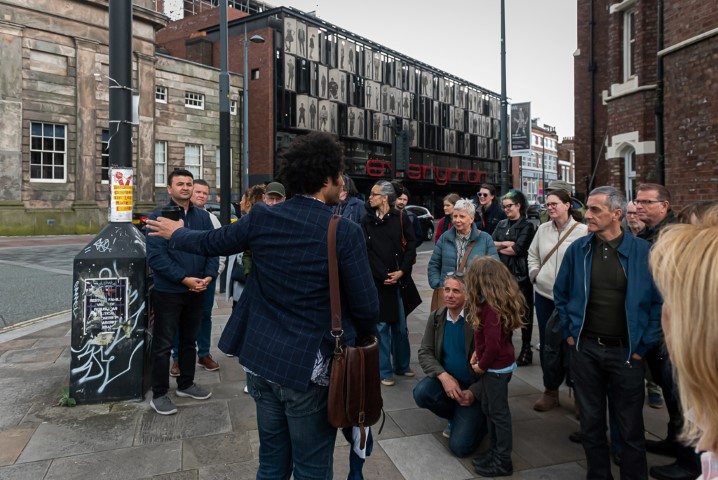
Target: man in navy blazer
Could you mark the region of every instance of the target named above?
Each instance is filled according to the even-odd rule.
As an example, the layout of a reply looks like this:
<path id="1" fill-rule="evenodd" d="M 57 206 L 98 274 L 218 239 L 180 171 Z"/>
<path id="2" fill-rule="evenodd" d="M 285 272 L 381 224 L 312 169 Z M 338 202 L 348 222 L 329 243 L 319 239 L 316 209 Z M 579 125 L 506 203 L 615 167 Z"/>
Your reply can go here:
<path id="1" fill-rule="evenodd" d="M 328 225 L 343 185 L 343 148 L 330 134 L 314 132 L 296 139 L 284 154 L 279 176 L 292 198 L 270 208 L 261 203 L 256 204 L 248 215 L 231 225 L 209 232 L 196 232 L 180 227 L 181 223 L 162 218 L 148 224 L 149 229 L 168 240 L 174 248 L 209 256 L 230 255 L 249 249 L 253 251 L 253 270 L 218 344 L 222 352 L 236 355 L 247 373 L 247 386 L 256 403 L 260 445 L 258 478 L 289 478 L 293 471 L 295 478 L 330 478 L 336 431 L 327 421 L 327 402 L 330 360 L 334 342 L 330 334 L 331 326 L 328 275 L 327 235 Z M 356 336 L 375 333 L 378 316 L 378 296 L 370 271 L 363 237 L 359 224 L 343 219 L 338 223 L 336 247 L 340 278 L 343 315 L 343 343 L 353 343 Z"/>

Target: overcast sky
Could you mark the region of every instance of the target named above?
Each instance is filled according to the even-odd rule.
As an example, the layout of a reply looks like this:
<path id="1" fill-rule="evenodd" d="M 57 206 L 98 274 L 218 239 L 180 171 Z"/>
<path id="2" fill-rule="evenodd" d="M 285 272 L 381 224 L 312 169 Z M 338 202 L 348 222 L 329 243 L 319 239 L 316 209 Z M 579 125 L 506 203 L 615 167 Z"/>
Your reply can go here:
<path id="1" fill-rule="evenodd" d="M 317 17 L 418 60 L 497 93 L 501 92 L 500 51 L 500 0 L 364 0 L 358 1 L 336 0 L 275 0 L 274 5 L 290 6 L 306 12 L 315 12 Z M 540 117 L 540 122 L 556 127 L 560 138 L 573 135 L 574 128 L 573 107 L 573 54 L 576 48 L 576 2 L 571 0 L 538 1 L 534 0 L 505 0 L 506 15 L 507 93 L 510 102 L 530 101 L 532 105 L 532 117 Z"/>

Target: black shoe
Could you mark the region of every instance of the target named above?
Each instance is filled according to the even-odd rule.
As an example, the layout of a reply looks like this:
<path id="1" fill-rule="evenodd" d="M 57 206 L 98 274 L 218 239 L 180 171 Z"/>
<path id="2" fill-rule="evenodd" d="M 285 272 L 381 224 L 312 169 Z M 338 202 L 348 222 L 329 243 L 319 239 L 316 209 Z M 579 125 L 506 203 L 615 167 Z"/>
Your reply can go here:
<path id="1" fill-rule="evenodd" d="M 679 445 L 675 442 L 668 440 L 662 440 L 658 441 L 652 440 L 646 440 L 645 443 L 646 451 L 655 454 L 665 456 L 676 457 L 678 448 Z"/>
<path id="2" fill-rule="evenodd" d="M 477 468 L 482 468 L 489 464 L 493 459 L 493 451 L 489 450 L 484 452 L 472 460 L 473 466 Z"/>
<path id="3" fill-rule="evenodd" d="M 572 433 L 568 437 L 571 442 L 576 443 L 582 443 L 582 435 L 581 431 L 577 431 Z"/>
<path id="4" fill-rule="evenodd" d="M 475 472 L 484 477 L 494 477 L 509 476 L 513 474 L 513 466 L 511 461 L 506 462 L 502 462 L 497 459 L 493 459 L 493 461 L 486 465 L 479 466 L 475 466 Z"/>
<path id="5" fill-rule="evenodd" d="M 700 472 L 684 465 L 680 465 L 678 461 L 672 464 L 661 466 L 654 466 L 649 469 L 650 476 L 658 480 L 695 480 L 700 474 Z"/>
<path id="6" fill-rule="evenodd" d="M 516 365 L 520 367 L 532 364 L 532 360 L 533 354 L 531 347 L 531 345 L 524 345 L 521 350 L 519 355 L 516 361 Z"/>

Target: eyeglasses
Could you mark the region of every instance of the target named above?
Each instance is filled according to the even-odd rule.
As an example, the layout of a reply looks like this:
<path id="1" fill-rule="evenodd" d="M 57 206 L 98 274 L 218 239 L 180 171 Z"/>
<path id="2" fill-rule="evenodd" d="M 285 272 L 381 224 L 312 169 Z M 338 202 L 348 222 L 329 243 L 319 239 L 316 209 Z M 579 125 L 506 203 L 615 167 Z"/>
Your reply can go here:
<path id="1" fill-rule="evenodd" d="M 481 197 L 485 197 L 484 198 L 489 196 L 491 194 L 485 193 L 478 193 L 477 196 Z"/>
<path id="2" fill-rule="evenodd" d="M 512 207 L 516 205 L 516 204 L 511 203 L 513 204 L 508 204 L 502 205 L 502 207 L 504 210 L 508 210 L 512 208 Z"/>
<path id="3" fill-rule="evenodd" d="M 463 278 L 465 274 L 464 272 L 448 272 L 446 275 L 447 279 L 449 277 Z"/>
<path id="4" fill-rule="evenodd" d="M 638 215 L 638 213 L 636 212 L 628 212 L 626 213 L 627 217 L 629 215 Z"/>
<path id="5" fill-rule="evenodd" d="M 381 193 L 377 193 L 371 192 L 369 193 L 369 197 L 382 196 Z"/>
<path id="6" fill-rule="evenodd" d="M 636 205 L 643 205 L 657 203 L 662 203 L 665 201 L 657 200 L 645 200 L 635 199 L 631 201 Z"/>
<path id="7" fill-rule="evenodd" d="M 550 208 L 556 208 L 559 204 L 560 203 L 555 203 L 551 202 L 553 203 L 546 203 L 545 205 L 547 209 Z"/>

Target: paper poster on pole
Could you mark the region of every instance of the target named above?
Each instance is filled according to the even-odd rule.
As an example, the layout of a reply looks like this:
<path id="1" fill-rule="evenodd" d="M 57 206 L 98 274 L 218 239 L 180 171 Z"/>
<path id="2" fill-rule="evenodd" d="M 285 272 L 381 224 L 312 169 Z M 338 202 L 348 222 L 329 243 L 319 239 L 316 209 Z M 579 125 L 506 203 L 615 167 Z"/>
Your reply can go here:
<path id="1" fill-rule="evenodd" d="M 111 185 L 110 200 L 110 222 L 132 222 L 133 185 L 133 173 L 132 168 L 122 168 L 112 167 L 109 172 Z"/>

